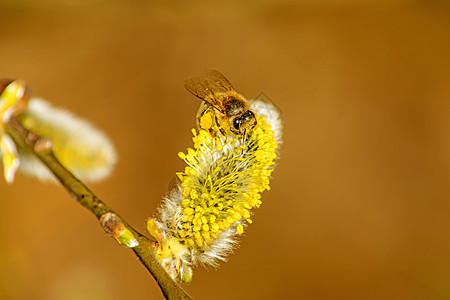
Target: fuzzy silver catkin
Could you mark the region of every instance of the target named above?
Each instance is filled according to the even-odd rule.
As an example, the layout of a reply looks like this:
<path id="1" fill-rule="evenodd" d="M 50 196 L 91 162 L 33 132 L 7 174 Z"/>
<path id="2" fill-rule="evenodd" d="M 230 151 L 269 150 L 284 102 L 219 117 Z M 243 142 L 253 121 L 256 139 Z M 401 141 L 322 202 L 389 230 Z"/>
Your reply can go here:
<path id="1" fill-rule="evenodd" d="M 237 244 L 237 238 L 251 220 L 250 208 L 260 206 L 260 193 L 268 188 L 269 179 L 282 137 L 282 126 L 279 113 L 273 105 L 259 101 L 251 101 L 250 106 L 259 119 L 258 124 L 249 134 L 241 138 L 232 135 L 226 136 L 219 134 L 214 138 L 206 131 L 194 132 L 194 149 L 188 149 L 187 154 L 182 153 L 178 154 L 188 164 L 184 172 L 178 174 L 183 183 L 166 197 L 159 211 L 159 218 L 148 220 L 148 230 L 158 241 L 157 257 L 172 277 L 180 276 L 182 281 L 188 283 L 192 278 L 192 266 L 199 264 L 217 266 L 219 261 L 225 261 L 227 256 Z"/>
<path id="2" fill-rule="evenodd" d="M 36 98 L 32 98 L 29 103 L 27 109 L 17 117 L 27 129 L 42 136 L 49 138 L 52 142 L 55 155 L 65 167 L 80 179 L 88 181 L 97 181 L 102 179 L 110 174 L 117 160 L 116 152 L 112 143 L 106 135 L 88 122 L 63 109 L 55 107 L 43 100 Z M 46 181 L 54 179 L 53 175 L 36 157 L 26 150 L 19 148 L 20 170 L 29 175 L 40 179 Z"/>

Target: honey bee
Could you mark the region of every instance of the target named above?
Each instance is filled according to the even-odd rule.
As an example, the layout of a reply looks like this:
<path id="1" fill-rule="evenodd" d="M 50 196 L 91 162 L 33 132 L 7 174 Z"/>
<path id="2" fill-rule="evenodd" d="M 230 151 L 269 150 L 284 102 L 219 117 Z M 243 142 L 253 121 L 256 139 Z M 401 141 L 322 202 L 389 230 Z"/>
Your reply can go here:
<path id="1" fill-rule="evenodd" d="M 213 126 L 216 125 L 223 135 L 227 135 L 230 131 L 238 136 L 242 136 L 254 127 L 257 123 L 255 115 L 249 108 L 249 102 L 243 96 L 236 92 L 230 82 L 219 72 L 215 70 L 209 70 L 204 78 L 194 77 L 186 79 L 184 84 L 186 89 L 191 93 L 203 101 L 197 114 L 197 124 L 199 128 L 208 130 L 214 134 Z"/>

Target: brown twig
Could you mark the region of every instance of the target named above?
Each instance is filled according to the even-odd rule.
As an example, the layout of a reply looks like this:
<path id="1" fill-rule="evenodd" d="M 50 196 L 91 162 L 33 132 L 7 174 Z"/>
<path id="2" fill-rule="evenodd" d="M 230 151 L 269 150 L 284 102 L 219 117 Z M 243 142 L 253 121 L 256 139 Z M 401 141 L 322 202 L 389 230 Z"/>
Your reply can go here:
<path id="1" fill-rule="evenodd" d="M 192 299 L 167 273 L 159 263 L 154 255 L 152 241 L 138 232 L 128 224 L 106 204 L 102 201 L 82 182 L 63 166 L 55 156 L 52 150 L 51 141 L 43 137 L 33 133 L 23 127 L 21 123 L 15 118 L 11 118 L 6 127 L 7 132 L 20 147 L 27 149 L 36 155 L 43 163 L 55 176 L 63 186 L 72 196 L 77 201 L 95 215 L 99 221 L 107 214 L 113 214 L 119 221 L 121 226 L 129 230 L 137 240 L 138 245 L 131 248 L 141 262 L 153 276 L 160 287 L 162 292 L 167 299 Z M 102 224 L 105 231 L 111 235 L 111 231 Z"/>

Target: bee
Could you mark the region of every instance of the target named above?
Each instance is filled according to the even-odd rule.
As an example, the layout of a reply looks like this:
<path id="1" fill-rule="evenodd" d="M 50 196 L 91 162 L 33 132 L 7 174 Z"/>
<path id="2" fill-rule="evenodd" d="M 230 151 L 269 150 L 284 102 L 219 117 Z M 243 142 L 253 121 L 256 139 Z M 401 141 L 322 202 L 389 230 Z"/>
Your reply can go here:
<path id="1" fill-rule="evenodd" d="M 199 128 L 208 130 L 214 134 L 215 132 L 213 128 L 215 124 L 226 137 L 230 131 L 238 136 L 242 136 L 256 125 L 257 121 L 254 113 L 249 108 L 249 102 L 240 94 L 236 92 L 230 82 L 219 72 L 215 70 L 209 70 L 204 78 L 194 77 L 186 79 L 184 85 L 187 90 L 195 96 L 203 100 L 201 105 L 197 114 L 197 124 Z"/>

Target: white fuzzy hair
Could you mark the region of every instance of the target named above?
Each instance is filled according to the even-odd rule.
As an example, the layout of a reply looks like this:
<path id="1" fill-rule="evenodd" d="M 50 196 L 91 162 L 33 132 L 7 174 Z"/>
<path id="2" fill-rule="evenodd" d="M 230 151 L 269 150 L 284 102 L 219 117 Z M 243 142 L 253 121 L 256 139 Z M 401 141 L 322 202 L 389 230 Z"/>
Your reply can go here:
<path id="1" fill-rule="evenodd" d="M 267 122 L 271 127 L 274 133 L 274 135 L 279 146 L 282 142 L 282 122 L 280 116 L 280 112 L 271 104 L 267 102 L 259 100 L 251 100 L 250 103 L 250 108 L 258 115 L 266 117 Z M 280 148 L 278 146 L 277 150 Z"/>
<path id="2" fill-rule="evenodd" d="M 90 181 L 97 181 L 103 179 L 111 173 L 113 167 L 117 160 L 115 148 L 107 136 L 88 122 L 63 109 L 54 107 L 42 99 L 32 98 L 25 112 L 18 117 L 23 121 L 25 127 L 32 131 L 35 127 L 39 135 L 39 130 L 44 130 L 50 139 L 55 144 L 59 142 L 61 146 L 59 151 L 64 153 L 55 152 L 56 157 L 61 157 L 61 162 L 80 179 Z M 53 175 L 34 155 L 23 149 L 19 149 L 20 169 L 25 173 L 43 180 L 49 180 L 53 179 Z M 76 159 L 83 160 L 84 164 L 78 164 Z"/>

